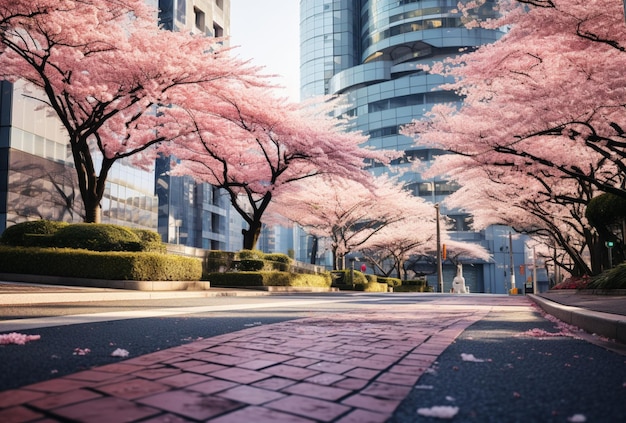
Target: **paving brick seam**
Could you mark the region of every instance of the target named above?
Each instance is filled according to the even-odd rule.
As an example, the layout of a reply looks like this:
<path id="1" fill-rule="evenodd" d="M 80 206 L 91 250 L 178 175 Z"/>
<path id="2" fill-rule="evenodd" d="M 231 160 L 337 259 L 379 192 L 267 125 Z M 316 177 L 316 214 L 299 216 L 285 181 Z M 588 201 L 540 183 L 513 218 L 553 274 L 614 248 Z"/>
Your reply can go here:
<path id="1" fill-rule="evenodd" d="M 348 313 L 320 318 L 309 318 L 263 326 L 258 326 L 160 351 L 15 390 L 16 395 L 34 396 L 38 393 L 54 393 L 59 397 L 90 393 L 99 397 L 76 398 L 76 402 L 47 408 L 36 397 L 22 401 L 17 399 L 0 411 L 0 417 L 25 410 L 58 421 L 67 421 L 83 407 L 98 407 L 112 404 L 128 413 L 137 413 L 137 421 L 169 415 L 194 421 L 211 421 L 226 423 L 246 413 L 247 408 L 261 410 L 273 419 L 296 417 L 302 421 L 327 421 L 338 422 L 359 415 L 387 419 L 407 392 L 464 329 L 487 314 L 488 308 L 477 310 L 428 310 L 415 306 L 405 306 L 391 312 L 363 313 Z M 248 402 L 232 398 L 245 387 L 259 398 L 244 398 Z M 315 368 L 317 363 L 327 363 L 334 373 Z M 175 398 L 189 404 L 168 404 L 168 398 Z M 281 344 L 291 353 L 279 353 Z M 326 343 L 326 348 L 308 349 Z M 199 366 L 209 366 L 203 375 Z M 186 377 L 191 381 L 189 385 L 182 383 Z M 222 366 L 209 371 L 211 365 Z M 33 421 L 26 418 L 18 421 Z"/>

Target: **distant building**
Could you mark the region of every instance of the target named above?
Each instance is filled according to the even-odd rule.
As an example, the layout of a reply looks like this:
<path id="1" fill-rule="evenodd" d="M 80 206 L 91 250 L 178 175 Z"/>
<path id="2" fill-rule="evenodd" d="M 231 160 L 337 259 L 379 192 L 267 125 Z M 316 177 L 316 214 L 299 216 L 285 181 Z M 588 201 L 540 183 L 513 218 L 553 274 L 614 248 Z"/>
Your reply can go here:
<path id="1" fill-rule="evenodd" d="M 458 0 L 300 0 L 300 71 L 302 99 L 322 95 L 342 95 L 346 100 L 346 106 L 335 113 L 352 119 L 354 129 L 369 135 L 368 146 L 378 149 L 391 149 L 404 151 L 404 158 L 395 161 L 393 165 L 407 170 L 416 159 L 427 164 L 443 151 L 413 146 L 413 140 L 399 133 L 402 126 L 421 116 L 436 103 L 462 102 L 458 94 L 438 88 L 445 80 L 442 76 L 428 74 L 420 69 L 420 65 L 427 65 L 495 41 L 503 34 L 499 31 L 482 29 L 465 29 L 457 6 Z M 464 268 L 464 277 L 472 292 L 505 292 L 502 275 L 495 271 L 497 264 L 477 262 Z M 436 204 L 458 188 L 444 179 L 425 179 L 418 173 L 409 171 L 401 177 L 414 194 Z M 459 211 L 442 209 L 442 213 L 454 220 L 454 238 L 479 243 L 493 249 L 493 233 L 474 233 L 469 230 L 471 217 Z M 485 17 L 494 16 L 493 1 L 489 1 L 478 11 Z M 450 288 L 455 268 L 444 268 L 444 287 Z M 384 168 L 372 168 L 374 174 L 383 172 Z M 523 254 L 518 259 L 523 261 Z"/>
<path id="2" fill-rule="evenodd" d="M 243 222 L 239 215 L 231 209 L 229 198 L 221 191 L 208 184 L 196 182 L 190 177 L 174 176 L 169 175 L 171 157 L 163 157 L 156 162 L 156 193 L 158 197 L 158 231 L 165 242 L 204 249 L 238 251 L 242 246 L 242 234 Z M 221 37 L 230 35 L 230 0 L 159 0 L 159 19 L 163 28 L 174 31 L 186 30 L 212 37 Z"/>

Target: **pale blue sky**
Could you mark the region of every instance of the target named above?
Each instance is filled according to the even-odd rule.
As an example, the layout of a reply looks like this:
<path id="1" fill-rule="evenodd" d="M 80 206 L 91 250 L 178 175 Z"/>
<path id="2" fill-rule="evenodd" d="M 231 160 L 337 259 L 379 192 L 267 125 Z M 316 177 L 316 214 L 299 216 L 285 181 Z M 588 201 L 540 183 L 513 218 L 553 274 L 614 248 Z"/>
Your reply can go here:
<path id="1" fill-rule="evenodd" d="M 231 0 L 231 45 L 238 46 L 237 53 L 241 58 L 252 58 L 254 64 L 265 66 L 268 73 L 281 75 L 279 82 L 287 87 L 287 95 L 294 100 L 299 100 L 299 0 Z"/>

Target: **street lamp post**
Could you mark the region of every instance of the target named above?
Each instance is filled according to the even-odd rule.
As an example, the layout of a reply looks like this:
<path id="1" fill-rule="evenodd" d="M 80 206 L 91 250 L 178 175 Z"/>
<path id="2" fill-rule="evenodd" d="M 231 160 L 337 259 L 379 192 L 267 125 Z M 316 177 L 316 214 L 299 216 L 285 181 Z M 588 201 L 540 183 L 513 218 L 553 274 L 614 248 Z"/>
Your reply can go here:
<path id="1" fill-rule="evenodd" d="M 436 210 L 436 229 L 437 259 L 437 283 L 440 288 L 440 292 L 443 293 L 443 286 L 442 267 L 441 244 L 440 219 L 440 207 L 437 202 L 434 206 Z"/>
<path id="2" fill-rule="evenodd" d="M 517 293 L 515 283 L 515 279 L 514 258 L 513 254 L 512 235 L 510 231 L 509 234 L 509 248 L 510 270 L 511 293 L 515 294 Z"/>

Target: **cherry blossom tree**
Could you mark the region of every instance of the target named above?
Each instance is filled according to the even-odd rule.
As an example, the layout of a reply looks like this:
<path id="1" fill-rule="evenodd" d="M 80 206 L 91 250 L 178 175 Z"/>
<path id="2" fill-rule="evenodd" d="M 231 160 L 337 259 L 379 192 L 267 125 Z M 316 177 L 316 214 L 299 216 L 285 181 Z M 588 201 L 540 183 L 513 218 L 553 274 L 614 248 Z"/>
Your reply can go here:
<path id="1" fill-rule="evenodd" d="M 367 181 L 370 175 L 364 168 L 366 159 L 388 163 L 394 152 L 368 150 L 359 146 L 366 140 L 360 133 L 346 131 L 340 121 L 329 115 L 333 102 L 296 104 L 274 96 L 270 88 L 249 87 L 242 84 L 239 91 L 230 96 L 224 95 L 215 101 L 205 96 L 196 97 L 197 102 L 180 111 L 181 115 L 179 121 L 191 126 L 190 135 L 169 146 L 167 151 L 178 159 L 179 163 L 175 167 L 176 174 L 187 174 L 226 191 L 234 208 L 250 226 L 243 231 L 245 249 L 255 249 L 261 229 L 264 215 L 271 202 L 293 183 L 321 174 L 353 179 L 357 181 Z"/>
<path id="2" fill-rule="evenodd" d="M 512 174 L 505 169 L 483 166 L 479 167 L 458 168 L 450 173 L 455 180 L 463 181 L 462 187 L 446 199 L 445 203 L 448 207 L 459 208 L 472 213 L 474 229 L 480 230 L 492 225 L 506 225 L 537 240 L 542 240 L 551 245 L 559 245 L 566 259 L 557 263 L 568 272 L 576 275 L 589 274 L 592 268 L 601 268 L 603 259 L 601 254 L 589 253 L 598 243 L 596 234 L 587 223 L 584 215 L 586 206 L 597 192 L 592 186 L 579 183 L 572 178 L 544 178 L 540 175 L 528 175 Z M 450 169 L 453 162 L 463 162 L 467 158 L 449 155 L 446 160 Z"/>
<path id="3" fill-rule="evenodd" d="M 374 269 L 374 274 L 381 274 L 388 277 L 395 273 L 395 278 L 404 279 L 405 272 L 404 263 L 410 256 L 418 254 L 422 255 L 431 254 L 435 243 L 436 233 L 434 229 L 434 217 L 428 222 L 426 216 L 433 215 L 432 210 L 428 210 L 428 214 L 423 215 L 423 219 L 409 219 L 397 222 L 384 228 L 361 250 L 364 260 L 370 263 Z M 407 210 L 407 216 L 411 215 Z"/>
<path id="4" fill-rule="evenodd" d="M 119 160 L 131 158 L 136 165 L 147 167 L 154 163 L 156 145 L 176 138 L 180 127 L 173 124 L 170 112 L 172 104 L 183 103 L 201 89 L 204 96 L 228 92 L 229 80 L 245 78 L 252 84 L 257 79 L 256 71 L 221 48 L 220 40 L 167 31 L 158 28 L 156 11 L 148 7 L 143 0 L 36 0 L 28 1 L 0 0 L 0 77 L 10 81 L 23 80 L 44 95 L 33 94 L 51 113 L 59 118 L 68 134 L 87 222 L 99 221 L 100 207 L 109 170 Z"/>
<path id="5" fill-rule="evenodd" d="M 503 17 L 492 21 L 474 23 L 491 28 L 508 27 L 508 31 L 499 41 L 458 57 L 443 65 L 433 67 L 430 71 L 450 76 L 456 81 L 444 87 L 458 92 L 466 98 L 460 109 L 447 105 L 434 106 L 428 120 L 414 123 L 405 131 L 423 145 L 433 145 L 461 156 L 457 159 L 441 158 L 433 167 L 432 172 L 447 175 L 471 188 L 458 193 L 459 203 L 476 203 L 482 182 L 498 174 L 495 184 L 511 184 L 526 195 L 532 186 L 539 197 L 516 201 L 504 196 L 504 206 L 509 211 L 519 209 L 530 213 L 509 213 L 506 218 L 513 227 L 527 226 L 523 219 L 532 219 L 536 229 L 550 234 L 575 262 L 575 272 L 590 271 L 582 258 L 586 247 L 593 255 L 597 248 L 596 237 L 584 218 L 584 207 L 600 190 L 625 197 L 626 115 L 624 111 L 626 95 L 626 28 L 621 4 L 607 0 L 508 0 L 499 3 Z M 477 167 L 484 169 L 483 179 L 471 180 L 466 177 Z M 492 211 L 494 219 L 502 223 L 504 213 Z M 557 223 L 548 215 L 559 209 Z M 482 1 L 468 3 L 468 7 L 474 7 Z"/>
<path id="6" fill-rule="evenodd" d="M 405 253 L 430 242 L 435 233 L 434 214 L 432 206 L 420 198 L 414 196 L 391 179 L 382 175 L 365 184 L 350 179 L 319 177 L 306 181 L 306 186 L 301 185 L 277 200 L 272 211 L 281 215 L 298 224 L 315 236 L 330 238 L 335 270 L 345 268 L 345 255 L 355 251 L 361 251 L 366 248 L 391 248 L 392 243 L 404 243 L 403 247 L 393 251 L 402 261 Z"/>

